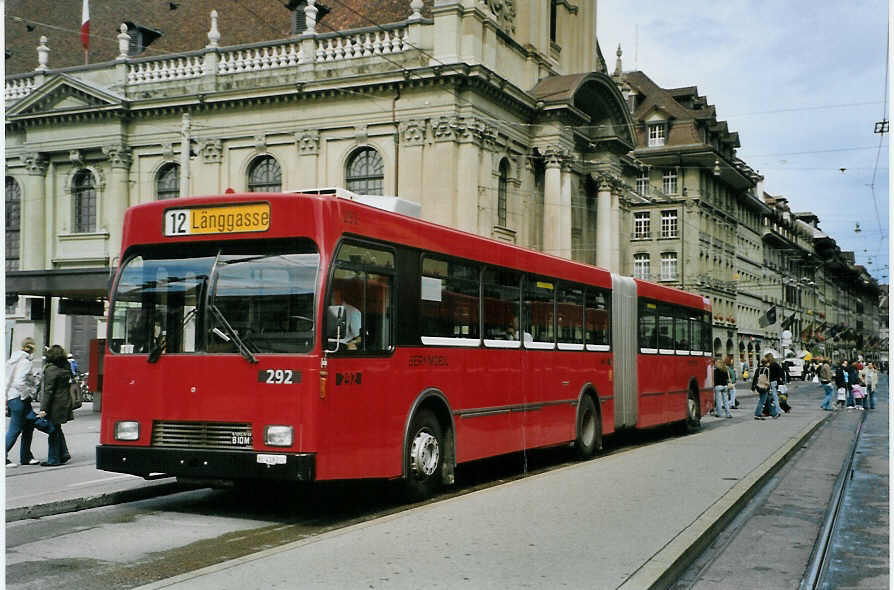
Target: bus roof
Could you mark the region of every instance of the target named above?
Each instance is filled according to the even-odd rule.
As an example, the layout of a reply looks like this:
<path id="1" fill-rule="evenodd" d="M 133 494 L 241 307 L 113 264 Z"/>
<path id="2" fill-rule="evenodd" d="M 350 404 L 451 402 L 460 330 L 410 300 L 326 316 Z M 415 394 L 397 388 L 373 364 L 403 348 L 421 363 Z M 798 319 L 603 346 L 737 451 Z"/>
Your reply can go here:
<path id="1" fill-rule="evenodd" d="M 122 254 L 129 246 L 181 242 L 203 242 L 218 240 L 268 239 L 306 237 L 313 239 L 324 254 L 330 253 L 342 235 L 351 235 L 390 242 L 451 256 L 604 287 L 611 288 L 611 273 L 607 270 L 400 214 L 376 208 L 362 202 L 338 197 L 333 194 L 280 193 L 236 193 L 231 194 L 191 197 L 160 201 L 133 206 L 126 211 L 122 240 Z M 251 203 L 269 205 L 269 223 L 264 230 L 234 232 L 216 231 L 192 235 L 165 236 L 165 212 L 186 210 L 233 212 Z M 703 309 L 710 309 L 710 303 L 702 297 L 664 286 L 636 280 L 641 295 Z"/>

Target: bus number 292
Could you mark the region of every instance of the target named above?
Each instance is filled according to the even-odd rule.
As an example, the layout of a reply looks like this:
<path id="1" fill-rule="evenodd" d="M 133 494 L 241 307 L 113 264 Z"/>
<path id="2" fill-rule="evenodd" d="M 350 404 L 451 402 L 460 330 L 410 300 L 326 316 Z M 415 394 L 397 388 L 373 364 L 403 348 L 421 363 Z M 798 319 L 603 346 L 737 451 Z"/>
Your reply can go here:
<path id="1" fill-rule="evenodd" d="M 295 384 L 300 382 L 300 373 L 296 373 L 288 369 L 268 369 L 259 371 L 259 376 L 258 381 L 268 384 L 285 385 Z"/>

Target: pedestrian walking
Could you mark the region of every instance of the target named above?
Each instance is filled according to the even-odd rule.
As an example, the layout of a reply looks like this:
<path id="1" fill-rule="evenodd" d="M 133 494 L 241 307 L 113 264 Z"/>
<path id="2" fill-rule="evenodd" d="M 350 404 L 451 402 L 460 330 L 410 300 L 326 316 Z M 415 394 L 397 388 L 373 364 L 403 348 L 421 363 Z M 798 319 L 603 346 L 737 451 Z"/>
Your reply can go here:
<path id="1" fill-rule="evenodd" d="M 739 406 L 739 402 L 736 398 L 736 390 L 735 385 L 737 378 L 732 355 L 727 355 L 726 360 L 726 365 L 728 373 L 728 378 L 727 395 L 729 399 L 729 405 L 730 409 L 737 409 Z"/>
<path id="2" fill-rule="evenodd" d="M 848 378 L 847 381 L 846 391 L 849 407 L 856 407 L 856 406 L 853 394 L 853 386 L 859 384 L 859 374 L 857 366 L 858 361 L 853 361 L 847 365 L 846 369 Z"/>
<path id="3" fill-rule="evenodd" d="M 875 363 L 871 362 L 866 365 L 861 373 L 861 378 L 865 384 L 866 392 L 866 397 L 864 400 L 864 408 L 875 409 L 875 393 L 878 383 L 878 370 Z"/>
<path id="4" fill-rule="evenodd" d="M 54 427 L 49 434 L 48 445 L 48 456 L 47 461 L 41 463 L 42 466 L 56 466 L 64 464 L 70 460 L 70 456 L 61 426 L 72 418 L 72 408 L 69 387 L 71 380 L 71 373 L 64 349 L 58 345 L 53 345 L 46 353 L 47 365 L 44 369 L 44 390 L 41 396 L 39 417 L 48 419 Z"/>
<path id="5" fill-rule="evenodd" d="M 726 418 L 733 418 L 730 412 L 729 399 L 726 392 L 729 380 L 726 364 L 723 360 L 718 358 L 715 362 L 714 375 L 715 409 L 715 416 L 720 417 L 722 410 Z"/>
<path id="6" fill-rule="evenodd" d="M 34 390 L 36 385 L 32 376 L 33 354 L 35 347 L 35 342 L 33 338 L 27 337 L 22 340 L 21 349 L 13 353 L 8 360 L 6 366 L 6 379 L 7 408 L 10 419 L 6 436 L 6 465 L 8 469 L 19 465 L 8 458 L 9 452 L 15 444 L 17 439 L 21 435 L 19 459 L 22 465 L 35 465 L 40 462 L 35 459 L 31 450 L 31 445 L 34 429 L 33 424 L 27 417 L 31 409 Z"/>
<path id="7" fill-rule="evenodd" d="M 825 394 L 821 407 L 823 410 L 832 411 L 832 403 L 835 398 L 836 393 L 832 381 L 834 378 L 834 374 L 828 362 L 824 361 L 819 369 L 819 380 L 824 390 Z"/>
<path id="8" fill-rule="evenodd" d="M 768 353 L 762 360 L 762 364 L 755 370 L 752 380 L 751 386 L 751 390 L 756 392 L 759 398 L 754 413 L 754 420 L 764 420 L 763 413 L 764 406 L 771 394 L 775 397 L 775 393 L 772 388 L 772 380 L 771 361 L 775 364 L 774 359 L 772 354 Z M 778 403 L 774 402 L 771 406 L 771 414 L 774 418 L 778 418 L 779 412 Z"/>

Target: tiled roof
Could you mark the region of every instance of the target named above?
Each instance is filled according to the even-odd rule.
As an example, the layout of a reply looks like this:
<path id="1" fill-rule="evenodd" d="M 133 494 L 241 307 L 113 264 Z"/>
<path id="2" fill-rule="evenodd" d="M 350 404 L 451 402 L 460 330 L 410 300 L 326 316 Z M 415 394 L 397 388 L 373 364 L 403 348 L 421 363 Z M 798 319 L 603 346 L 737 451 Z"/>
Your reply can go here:
<path id="1" fill-rule="evenodd" d="M 291 11 L 287 8 L 288 0 L 90 0 L 90 49 L 89 58 L 91 63 L 114 60 L 118 54 L 117 29 L 123 21 L 159 31 L 163 34 L 151 44 L 142 55 L 147 56 L 198 50 L 207 46 L 211 10 L 217 10 L 219 15 L 220 45 L 225 46 L 287 38 L 291 35 Z M 50 50 L 48 66 L 52 69 L 83 65 L 84 53 L 80 42 L 81 2 L 76 0 L 7 0 L 5 8 L 6 75 L 29 72 L 37 67 L 37 48 L 41 36 L 47 36 Z M 319 33 L 404 21 L 411 13 L 409 0 L 321 0 L 316 4 L 331 9 L 316 28 Z M 425 0 L 424 16 L 430 16 L 432 0 Z"/>

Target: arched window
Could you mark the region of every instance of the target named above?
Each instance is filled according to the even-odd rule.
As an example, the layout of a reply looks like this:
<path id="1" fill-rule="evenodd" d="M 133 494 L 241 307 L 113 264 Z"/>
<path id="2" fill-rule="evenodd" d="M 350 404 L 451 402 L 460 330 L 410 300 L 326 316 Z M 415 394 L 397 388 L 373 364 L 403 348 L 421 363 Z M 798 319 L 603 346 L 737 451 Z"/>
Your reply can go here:
<path id="1" fill-rule="evenodd" d="M 497 222 L 499 226 L 507 227 L 507 190 L 509 171 L 509 163 L 507 159 L 503 158 L 500 163 L 499 168 L 498 193 L 497 215 L 498 219 Z"/>
<path id="2" fill-rule="evenodd" d="M 75 176 L 72 183 L 74 213 L 73 233 L 87 233 L 96 231 L 97 208 L 94 176 L 89 170 L 81 170 Z"/>
<path id="3" fill-rule="evenodd" d="M 280 165 L 272 156 L 267 155 L 259 157 L 254 160 L 249 168 L 248 179 L 248 188 L 249 192 L 278 192 L 282 190 L 282 177 Z"/>
<path id="4" fill-rule="evenodd" d="M 170 199 L 179 197 L 179 186 L 180 180 L 179 176 L 180 168 L 179 164 L 169 163 L 161 167 L 156 177 L 156 192 L 158 200 Z"/>
<path id="5" fill-rule="evenodd" d="M 346 189 L 360 194 L 383 195 L 384 163 L 376 149 L 365 147 L 354 152 L 349 159 L 346 168 Z"/>
<path id="6" fill-rule="evenodd" d="M 6 270 L 18 270 L 20 266 L 20 238 L 21 216 L 21 190 L 14 178 L 7 176 L 5 180 L 5 203 L 6 237 L 5 241 L 6 253 Z"/>

